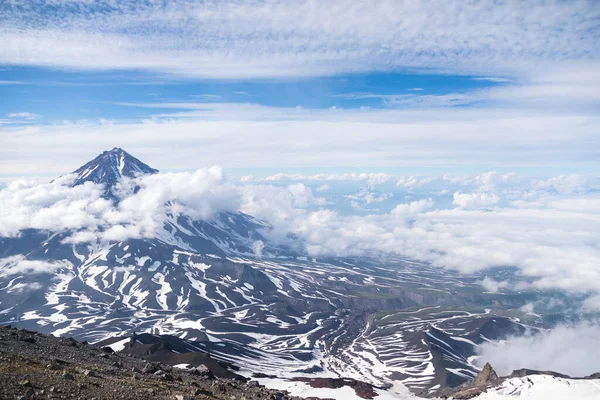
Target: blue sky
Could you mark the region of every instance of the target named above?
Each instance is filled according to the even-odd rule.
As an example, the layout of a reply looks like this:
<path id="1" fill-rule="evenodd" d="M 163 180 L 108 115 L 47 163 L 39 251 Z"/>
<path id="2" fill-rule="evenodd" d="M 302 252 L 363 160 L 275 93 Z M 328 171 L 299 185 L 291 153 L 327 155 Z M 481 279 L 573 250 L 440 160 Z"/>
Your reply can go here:
<path id="1" fill-rule="evenodd" d="M 253 2 L 177 0 L 165 3 L 101 0 L 93 2 L 28 0 L 0 4 L 3 19 L 0 29 L 0 69 L 0 134 L 4 138 L 0 156 L 0 181 L 25 174 L 51 176 L 72 170 L 104 149 L 121 146 L 161 170 L 192 170 L 209 165 L 221 165 L 236 175 L 299 171 L 305 172 L 374 171 L 430 174 L 511 171 L 529 174 L 594 173 L 598 168 L 600 91 L 599 4 L 593 1 L 474 1 L 421 1 L 383 0 L 373 3 L 269 0 Z"/>
<path id="2" fill-rule="evenodd" d="M 103 72 L 85 72 L 35 67 L 11 66 L 0 71 L 0 81 L 17 83 L 3 85 L 3 98 L 11 100 L 2 103 L 0 112 L 4 114 L 17 113 L 23 110 L 39 115 L 38 123 L 75 119 L 135 119 L 147 117 L 169 111 L 161 108 L 151 110 L 135 107 L 133 103 L 205 102 L 210 103 L 251 103 L 275 107 L 301 107 L 318 109 L 336 107 L 351 109 L 364 107 L 375 108 L 387 108 L 386 102 L 381 97 L 368 97 L 374 94 L 385 96 L 402 95 L 442 95 L 506 85 L 501 78 L 496 82 L 472 76 L 388 72 L 384 73 L 369 73 L 298 79 L 218 80 L 184 79 L 137 71 Z"/>

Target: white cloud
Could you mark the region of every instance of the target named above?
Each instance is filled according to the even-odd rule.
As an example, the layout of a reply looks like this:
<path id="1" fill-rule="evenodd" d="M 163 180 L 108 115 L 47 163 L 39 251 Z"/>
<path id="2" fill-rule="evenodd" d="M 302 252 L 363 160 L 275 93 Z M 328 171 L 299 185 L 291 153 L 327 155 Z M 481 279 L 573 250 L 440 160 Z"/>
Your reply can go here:
<path id="1" fill-rule="evenodd" d="M 247 168 L 340 167 L 373 168 L 375 162 L 378 168 L 463 168 L 473 167 L 490 169 L 510 166 L 523 168 L 562 167 L 590 169 L 597 164 L 599 117 L 580 113 L 498 109 L 491 111 L 477 109 L 403 110 L 318 110 L 268 107 L 246 104 L 217 104 L 193 103 L 173 106 L 191 107 L 187 111 L 137 122 L 83 121 L 41 126 L 0 126 L 3 143 L 0 153 L 0 172 L 9 175 L 33 174 L 42 171 L 54 175 L 71 170 L 74 163 L 81 164 L 95 155 L 96 149 L 111 148 L 117 145 L 128 149 L 159 169 L 197 170 L 199 161 L 204 165 L 221 165 L 226 168 Z M 378 176 L 366 177 L 378 183 Z"/>
<path id="2" fill-rule="evenodd" d="M 26 283 L 22 282 L 18 282 L 13 285 L 8 289 L 6 291 L 7 293 L 11 293 L 15 292 L 19 293 L 37 290 L 42 288 L 44 286 L 38 282 L 30 282 Z"/>
<path id="3" fill-rule="evenodd" d="M 588 312 L 597 313 L 600 309 L 600 294 L 598 294 L 589 297 L 585 299 L 582 305 L 582 309 L 584 312 Z"/>
<path id="4" fill-rule="evenodd" d="M 20 85 L 25 84 L 27 83 L 23 81 L 7 80 L 0 80 L 0 85 Z"/>
<path id="5" fill-rule="evenodd" d="M 68 186 L 73 177 L 65 176 L 51 183 L 38 185 L 35 181 L 19 180 L 13 182 L 0 192 L 0 236 L 16 236 L 21 230 L 29 228 L 52 231 L 78 231 L 66 241 L 71 242 L 85 241 L 94 238 L 117 241 L 125 240 L 129 238 L 152 237 L 162 228 L 169 215 L 186 215 L 198 219 L 206 219 L 221 211 L 234 211 L 240 208 L 236 189 L 229 185 L 220 168 L 214 167 L 190 173 L 166 173 L 141 177 L 135 180 L 124 180 L 118 188 L 117 194 L 122 199 L 117 206 L 102 198 L 103 187 L 90 182 L 74 187 Z"/>
<path id="6" fill-rule="evenodd" d="M 315 197 L 313 194 L 311 189 L 302 183 L 295 183 L 287 186 L 287 188 L 293 199 L 293 205 L 297 207 L 305 207 L 311 204 L 324 204 L 325 199 Z"/>
<path id="7" fill-rule="evenodd" d="M 348 93 L 335 96 L 353 100 L 368 99 L 381 99 L 384 104 L 391 107 L 415 107 L 428 108 L 451 107 L 464 105 L 472 103 L 479 100 L 473 93 L 454 93 L 433 95 L 411 94 L 388 94 L 366 93 Z M 409 90 L 423 90 L 419 88 L 408 89 Z"/>
<path id="8" fill-rule="evenodd" d="M 7 114 L 8 118 L 31 120 L 38 119 L 40 116 L 36 114 L 29 112 L 18 112 L 16 113 L 11 113 Z"/>
<path id="9" fill-rule="evenodd" d="M 528 197 L 516 206 L 508 202 L 502 207 L 496 203 L 492 209 L 481 210 L 481 192 L 467 202 L 470 207 L 446 209 L 427 197 L 397 204 L 391 211 L 361 216 L 339 214 L 333 205 L 314 195 L 311 189 L 300 181 L 286 186 L 247 182 L 241 184 L 228 181 L 220 168 L 209 168 L 190 173 L 164 173 L 123 181 L 117 194 L 122 199 L 118 207 L 101 198 L 102 188 L 90 183 L 72 188 L 66 186 L 74 177 L 65 176 L 47 185 L 25 180 L 14 181 L 0 192 L 0 236 L 13 236 L 27 228 L 55 231 L 69 230 L 75 232 L 68 241 L 77 242 L 95 239 L 120 241 L 132 238 L 158 236 L 169 215 L 182 215 L 204 220 L 221 211 L 241 211 L 267 221 L 275 226 L 268 239 L 282 242 L 289 241 L 288 234 L 294 232 L 311 256 L 341 256 L 386 253 L 394 253 L 465 273 L 471 273 L 498 266 L 515 266 L 518 270 L 517 279 L 536 289 L 558 289 L 587 296 L 600 294 L 600 251 L 597 234 L 600 230 L 600 198 L 594 190 L 560 193 L 545 185 L 532 192 L 530 188 L 537 179 L 527 179 L 511 174 L 485 174 L 453 180 L 447 177 L 435 179 L 435 190 L 439 190 L 439 184 L 485 186 L 501 191 L 512 200 Z M 503 283 L 483 280 L 482 284 L 492 291 L 501 289 L 512 290 Z M 591 310 L 599 303 L 590 296 L 584 307 Z M 542 182 L 563 182 L 565 179 L 547 179 Z"/>
<path id="10" fill-rule="evenodd" d="M 594 323 L 582 323 L 574 326 L 558 326 L 550 331 L 522 337 L 513 337 L 501 342 L 482 343 L 479 349 L 479 363 L 489 362 L 500 375 L 508 375 L 514 370 L 524 368 L 544 371 L 548 370 L 569 375 L 575 377 L 580 377 L 599 372 L 600 344 L 599 325 Z"/>
<path id="11" fill-rule="evenodd" d="M 486 277 L 480 282 L 479 283 L 489 292 L 496 293 L 500 291 L 500 289 L 506 288 L 509 286 L 509 282 L 505 281 L 497 281 L 488 277 Z"/>
<path id="12" fill-rule="evenodd" d="M 389 199 L 393 196 L 391 193 L 381 193 L 364 188 L 352 194 L 343 196 L 354 201 L 357 206 L 361 203 L 369 205 L 370 204 L 379 203 L 385 201 Z"/>
<path id="13" fill-rule="evenodd" d="M 20 275 L 31 275 L 56 272 L 57 270 L 66 266 L 65 262 L 51 262 L 36 260 L 29 260 L 25 258 L 25 256 L 20 255 L 3 258 L 0 258 L 0 266 L 3 275 L 7 276 Z M 20 290 L 25 289 L 22 285 Z"/>
<path id="14" fill-rule="evenodd" d="M 183 0 L 170 1 L 168 5 L 147 3 L 133 6 L 106 0 L 73 7 L 69 4 L 33 2 L 2 6 L 4 21 L 0 30 L 0 42 L 12 44 L 0 48 L 0 63 L 12 65 L 36 65 L 92 69 L 136 68 L 206 77 L 304 76 L 403 68 L 426 68 L 430 70 L 478 73 L 483 76 L 502 76 L 524 70 L 535 70 L 548 63 L 597 57 L 597 26 L 598 8 L 586 1 L 559 2 L 498 2 L 478 1 L 467 4 L 457 0 L 444 3 L 444 8 L 431 1 L 416 2 L 385 0 L 374 3 L 307 1 L 286 2 L 278 1 L 255 2 L 213 1 L 198 2 Z"/>
<path id="15" fill-rule="evenodd" d="M 190 95 L 190 97 L 197 98 L 201 100 L 210 101 L 214 101 L 222 99 L 222 96 L 213 94 L 199 94 L 195 95 Z"/>
<path id="16" fill-rule="evenodd" d="M 489 207 L 495 205 L 499 203 L 500 199 L 496 194 L 492 193 L 465 193 L 455 192 L 453 196 L 454 199 L 453 202 L 456 206 L 465 209 L 472 209 Z"/>
<path id="17" fill-rule="evenodd" d="M 330 186 L 327 184 L 322 184 L 324 185 L 320 185 L 316 190 L 318 192 L 326 192 L 331 190 Z"/>
<path id="18" fill-rule="evenodd" d="M 568 175 L 561 175 L 543 180 L 536 180 L 533 185 L 535 189 L 551 189 L 563 194 L 569 194 L 580 193 L 587 189 L 587 178 L 583 176 L 575 174 Z"/>
<path id="19" fill-rule="evenodd" d="M 421 199 L 423 200 L 414 201 L 410 203 L 406 204 L 399 204 L 392 210 L 391 215 L 398 217 L 411 218 L 433 207 L 434 203 L 433 199 Z"/>
<path id="20" fill-rule="evenodd" d="M 262 252 L 264 248 L 264 242 L 260 240 L 258 240 L 254 242 L 252 247 L 254 252 L 255 256 L 260 257 L 258 258 L 262 257 Z"/>
<path id="21" fill-rule="evenodd" d="M 502 85 L 479 89 L 437 94 L 403 94 L 349 93 L 337 95 L 349 99 L 381 99 L 384 104 L 391 107 L 414 107 L 429 108 L 452 107 L 468 105 L 481 107 L 490 106 L 497 107 L 501 106 L 551 108 L 562 108 L 581 109 L 585 107 L 596 107 L 600 99 L 600 73 L 597 66 L 591 67 L 584 64 L 575 64 L 564 69 L 552 69 L 536 75 L 530 75 L 520 81 Z M 472 78 L 479 81 L 483 78 Z M 493 78 L 485 78 L 488 82 Z"/>
<path id="22" fill-rule="evenodd" d="M 511 80 L 506 78 L 496 77 L 475 77 L 471 79 L 473 80 L 480 81 L 487 81 L 497 83 L 506 83 L 511 82 Z"/>
<path id="23" fill-rule="evenodd" d="M 256 180 L 269 182 L 270 181 L 364 181 L 371 187 L 385 183 L 393 179 L 393 175 L 382 173 L 323 173 L 308 175 L 298 173 L 292 174 L 279 173 L 261 178 L 256 178 Z"/>
<path id="24" fill-rule="evenodd" d="M 496 266 L 514 266 L 518 268 L 517 280 L 522 280 L 515 288 L 533 287 L 540 289 L 556 289 L 583 294 L 600 293 L 600 251 L 596 233 L 600 228 L 599 214 L 572 209 L 556 210 L 544 205 L 532 209 L 497 208 L 487 211 L 460 209 L 445 210 L 430 208 L 434 205 L 432 200 L 423 199 L 399 205 L 390 213 L 361 216 L 343 216 L 331 210 L 323 210 L 312 212 L 297 212 L 291 207 L 274 224 L 279 238 L 291 231 L 304 241 L 307 251 L 313 256 L 342 256 L 394 252 L 411 258 L 429 262 L 440 267 L 454 269 L 464 273 L 471 273 Z M 276 211 L 255 206 L 251 213 L 269 220 Z M 504 282 L 486 282 L 490 290 L 509 289 Z M 593 195 L 587 195 L 588 202 L 595 202 Z"/>
<path id="25" fill-rule="evenodd" d="M 396 185 L 405 188 L 410 189 L 422 186 L 432 182 L 437 178 L 429 176 L 422 177 L 414 176 L 399 176 Z"/>
<path id="26" fill-rule="evenodd" d="M 409 94 L 349 93 L 354 98 L 381 98 L 386 105 L 403 110 L 323 110 L 265 107 L 248 104 L 207 104 L 214 94 L 199 94 L 202 102 L 134 104 L 128 106 L 173 110 L 144 121 L 75 121 L 43 126 L 17 126 L 10 118 L 0 121 L 3 144 L 0 154 L 0 171 L 11 176 L 43 172 L 60 173 L 68 167 L 48 157 L 60 153 L 63 159 L 87 160 L 81 148 L 110 148 L 117 144 L 140 152 L 153 164 L 163 168 L 196 169 L 198 160 L 227 167 L 285 168 L 292 167 L 392 167 L 565 167 L 589 170 L 597 165 L 599 119 L 596 112 L 600 96 L 600 73 L 596 23 L 600 10 L 589 2 L 477 2 L 467 5 L 458 0 L 441 7 L 425 2 L 380 1 L 375 4 L 357 4 L 350 0 L 335 3 L 314 1 L 284 2 L 191 1 L 177 0 L 167 6 L 151 3 L 132 6 L 105 1 L 73 7 L 54 3 L 33 2 L 0 6 L 5 19 L 0 29 L 0 41 L 11 45 L 0 47 L 0 63 L 90 69 L 128 69 L 157 71 L 176 75 L 216 79 L 322 75 L 356 72 L 391 71 L 478 75 L 474 79 L 495 82 L 510 79 L 506 84 L 464 92 L 423 95 L 412 87 Z M 82 146 L 65 146 L 76 141 Z"/>

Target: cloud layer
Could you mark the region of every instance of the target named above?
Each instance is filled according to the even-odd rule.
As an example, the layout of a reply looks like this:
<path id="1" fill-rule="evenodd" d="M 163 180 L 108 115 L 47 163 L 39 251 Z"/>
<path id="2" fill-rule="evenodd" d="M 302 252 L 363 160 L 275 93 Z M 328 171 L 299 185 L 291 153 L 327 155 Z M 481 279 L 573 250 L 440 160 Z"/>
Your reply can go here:
<path id="1" fill-rule="evenodd" d="M 325 193 L 315 194 L 308 183 L 298 182 L 272 184 L 229 181 L 218 167 L 188 173 L 164 173 L 123 181 L 116 191 L 121 203 L 115 205 L 101 198 L 102 187 L 90 183 L 72 188 L 68 186 L 73 176 L 65 176 L 53 183 L 43 184 L 22 180 L 16 181 L 0 192 L 0 236 L 13 236 L 27 228 L 74 232 L 67 241 L 80 242 L 99 240 L 120 241 L 130 238 L 157 237 L 169 215 L 181 215 L 196 219 L 209 219 L 219 212 L 240 210 L 272 224 L 274 228 L 267 236 L 274 242 L 285 242 L 291 232 L 302 242 L 307 254 L 316 257 L 394 253 L 465 273 L 473 273 L 492 267 L 518 267 L 517 281 L 513 285 L 488 279 L 481 282 L 488 290 L 559 289 L 582 296 L 600 295 L 600 198 L 596 189 L 597 181 L 575 176 L 563 176 L 542 180 L 507 174 L 488 173 L 469 177 L 406 177 L 378 176 L 378 184 L 368 175 L 337 174 L 337 179 L 363 177 L 363 193 L 369 194 L 374 185 L 383 189 L 390 185 L 416 200 L 408 201 L 397 200 L 398 193 L 383 192 L 385 202 L 396 202 L 389 210 L 371 211 L 358 215 L 339 213 L 342 202 L 359 201 L 366 206 L 380 206 L 381 202 L 368 202 L 373 196 L 349 198 L 337 195 L 324 198 Z M 460 191 L 469 199 L 466 205 L 455 200 L 453 209 L 451 193 Z M 585 305 L 588 311 L 597 311 L 599 302 L 590 297 Z M 446 205 L 438 204 L 431 196 L 441 199 L 448 198 Z M 490 198 L 486 193 L 494 193 L 493 202 L 480 200 Z M 333 185 L 340 181 L 326 180 Z"/>
<path id="2" fill-rule="evenodd" d="M 74 187 L 69 186 L 75 176 L 67 175 L 51 183 L 39 184 L 32 180 L 18 180 L 13 182 L 0 192 L 0 236 L 17 236 L 21 230 L 30 228 L 51 231 L 75 231 L 68 241 L 74 242 L 93 241 L 97 239 L 111 241 L 119 241 L 131 238 L 155 237 L 162 228 L 169 215 L 175 216 L 186 215 L 195 219 L 206 219 L 221 211 L 233 211 L 240 208 L 238 195 L 226 182 L 221 169 L 217 167 L 199 170 L 193 173 L 168 173 L 144 176 L 134 180 L 124 179 L 116 189 L 120 201 L 117 206 L 102 198 L 104 187 L 90 182 Z"/>
<path id="3" fill-rule="evenodd" d="M 359 110 L 318 110 L 270 107 L 247 104 L 171 104 L 175 112 L 142 121 L 70 121 L 42 126 L 0 126 L 3 144 L 0 154 L 0 171 L 15 176 L 45 172 L 55 175 L 71 170 L 74 164 L 82 164 L 93 157 L 98 149 L 120 146 L 137 155 L 158 169 L 196 169 L 199 165 L 220 165 L 226 168 L 349 168 L 435 168 L 446 171 L 450 168 L 526 168 L 530 169 L 551 168 L 564 171 L 597 168 L 600 121 L 599 116 L 569 109 L 543 111 L 527 109 Z"/>
<path id="4" fill-rule="evenodd" d="M 73 1 L 63 2 L 32 0 L 25 2 L 10 2 L 2 4 L 0 11 L 5 17 L 0 32 L 0 42 L 10 44 L 0 49 L 0 63 L 93 69 L 136 68 L 203 77 L 232 78 L 318 75 L 404 68 L 414 68 L 464 73 L 507 74 L 539 68 L 541 62 L 561 62 L 565 60 L 587 60 L 598 56 L 598 34 L 597 21 L 600 11 L 596 4 L 588 1 L 507 2 L 418 1 L 383 0 L 365 3 L 349 1 L 326 2 L 316 1 L 259 1 L 253 2 L 176 0 L 167 3 L 116 1 Z"/>

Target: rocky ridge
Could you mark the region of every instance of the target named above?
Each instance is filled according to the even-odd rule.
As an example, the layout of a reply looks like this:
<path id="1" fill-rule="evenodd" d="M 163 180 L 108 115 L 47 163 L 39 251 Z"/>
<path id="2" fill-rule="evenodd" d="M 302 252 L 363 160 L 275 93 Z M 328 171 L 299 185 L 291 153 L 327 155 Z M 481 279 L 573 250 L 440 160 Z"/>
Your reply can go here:
<path id="1" fill-rule="evenodd" d="M 60 338 L 8 326 L 0 328 L 0 398 L 24 400 L 45 399 L 143 399 L 196 400 L 213 399 L 242 400 L 247 399 L 302 400 L 298 397 L 290 396 L 286 391 L 270 390 L 253 381 L 215 377 L 209 367 L 201 366 L 188 370 L 174 368 L 165 364 L 150 362 L 136 356 L 116 353 L 109 348 L 76 341 L 71 338 Z"/>
<path id="2" fill-rule="evenodd" d="M 575 380 L 587 380 L 600 378 L 600 372 L 583 377 L 573 377 L 552 371 L 541 371 L 529 369 L 524 369 L 514 370 L 509 376 L 498 376 L 496 372 L 490 364 L 486 363 L 478 375 L 471 381 L 454 388 L 445 388 L 435 394 L 436 397 L 440 397 L 444 399 L 463 400 L 474 398 L 490 390 L 501 386 L 506 381 L 512 378 L 522 378 L 534 375 L 544 375 L 556 378 L 570 379 Z"/>

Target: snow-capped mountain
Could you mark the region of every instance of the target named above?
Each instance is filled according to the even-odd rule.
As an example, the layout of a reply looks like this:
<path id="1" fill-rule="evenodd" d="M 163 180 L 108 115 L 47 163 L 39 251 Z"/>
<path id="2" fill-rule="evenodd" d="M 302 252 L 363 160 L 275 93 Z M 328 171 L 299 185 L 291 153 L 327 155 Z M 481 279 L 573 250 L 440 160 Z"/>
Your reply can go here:
<path id="1" fill-rule="evenodd" d="M 73 185 L 83 184 L 85 182 L 91 182 L 103 184 L 109 188 L 116 184 L 119 180 L 125 177 L 133 178 L 139 175 L 158 173 L 158 170 L 152 168 L 139 160 L 120 148 L 114 148 L 109 151 L 105 151 L 89 162 L 72 172 L 77 175 Z"/>
<path id="2" fill-rule="evenodd" d="M 335 376 L 355 378 L 382 387 L 400 381 L 416 393 L 432 394 L 441 387 L 458 385 L 474 377 L 480 368 L 473 364 L 479 343 L 522 332 L 541 322 L 537 317 L 504 311 L 517 309 L 540 293 L 526 293 L 519 296 L 501 296 L 484 292 L 476 277 L 461 276 L 432 266 L 398 257 L 379 259 L 314 259 L 270 243 L 264 236 L 270 225 L 240 212 L 223 212 L 206 219 L 167 215 L 163 226 L 153 236 L 123 240 L 92 240 L 74 243 L 66 239 L 74 232 L 27 230 L 16 237 L 0 239 L 0 322 L 56 334 L 96 341 L 143 332 L 177 336 L 192 348 L 210 352 L 214 358 L 236 364 L 246 371 L 280 376 Z M 120 200 L 113 192 L 121 180 L 159 172 L 120 149 L 114 149 L 104 153 L 75 171 L 74 186 L 90 181 L 104 186 L 104 193 L 117 204 Z"/>

